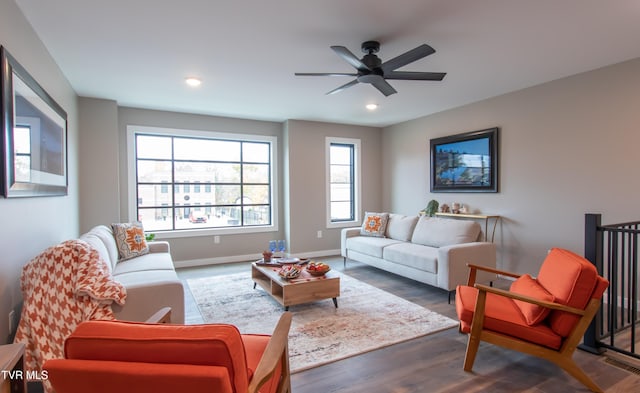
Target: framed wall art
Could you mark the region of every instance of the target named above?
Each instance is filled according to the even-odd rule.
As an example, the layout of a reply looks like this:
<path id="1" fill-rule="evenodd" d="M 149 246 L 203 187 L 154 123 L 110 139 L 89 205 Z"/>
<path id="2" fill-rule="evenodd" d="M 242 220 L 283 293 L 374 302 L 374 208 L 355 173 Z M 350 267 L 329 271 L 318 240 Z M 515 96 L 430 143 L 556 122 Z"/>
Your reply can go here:
<path id="1" fill-rule="evenodd" d="M 430 192 L 498 192 L 498 143 L 499 131 L 497 127 L 488 129 L 470 132 L 432 139 L 430 141 Z"/>
<path id="2" fill-rule="evenodd" d="M 1 191 L 5 198 L 16 197 L 51 196 L 66 195 L 68 183 L 67 166 L 67 114 L 46 92 L 4 47 L 0 47 L 1 76 L 0 82 L 2 109 L 1 113 L 2 127 L 2 151 L 1 172 L 2 178 Z"/>

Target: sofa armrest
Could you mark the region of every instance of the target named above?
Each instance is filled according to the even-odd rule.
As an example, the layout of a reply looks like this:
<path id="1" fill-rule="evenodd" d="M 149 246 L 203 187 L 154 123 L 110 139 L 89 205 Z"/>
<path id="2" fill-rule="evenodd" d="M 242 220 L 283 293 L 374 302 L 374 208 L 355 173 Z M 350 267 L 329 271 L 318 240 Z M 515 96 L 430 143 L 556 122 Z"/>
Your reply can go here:
<path id="1" fill-rule="evenodd" d="M 492 268 L 496 268 L 496 244 L 488 242 L 473 242 L 447 246 L 438 248 L 437 286 L 450 291 L 455 289 L 459 285 L 463 285 L 467 283 L 468 273 L 468 268 L 467 264 L 472 264 Z M 487 281 L 495 279 L 495 274 L 478 272 L 478 281 Z"/>
<path id="2" fill-rule="evenodd" d="M 170 246 L 168 242 L 166 241 L 152 241 L 147 243 L 149 248 L 149 252 L 152 253 L 170 253 Z"/>
<path id="3" fill-rule="evenodd" d="M 349 228 L 343 228 L 341 231 L 341 256 L 346 257 L 347 257 L 346 242 L 347 238 L 354 237 L 360 235 L 361 231 L 361 227 L 353 227 Z"/>

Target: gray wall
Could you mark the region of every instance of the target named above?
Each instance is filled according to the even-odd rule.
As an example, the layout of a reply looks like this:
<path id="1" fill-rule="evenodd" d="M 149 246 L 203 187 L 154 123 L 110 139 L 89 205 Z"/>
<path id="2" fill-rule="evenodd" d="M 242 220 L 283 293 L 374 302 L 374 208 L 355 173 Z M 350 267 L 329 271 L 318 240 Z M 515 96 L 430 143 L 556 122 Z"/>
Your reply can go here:
<path id="1" fill-rule="evenodd" d="M 20 277 L 22 266 L 46 248 L 61 241 L 77 236 L 78 232 L 78 158 L 77 149 L 78 131 L 77 98 L 66 79 L 16 5 L 12 0 L 1 0 L 0 5 L 0 42 L 54 99 L 68 114 L 68 158 L 69 196 L 11 199 L 0 198 L 0 343 L 9 342 L 8 315 L 10 310 L 18 308 L 21 302 Z"/>
<path id="2" fill-rule="evenodd" d="M 326 255 L 326 250 L 339 254 L 340 242 L 340 228 L 326 229 L 326 173 L 325 141 L 326 137 L 335 137 L 361 139 L 361 173 L 362 203 L 361 210 L 377 211 L 382 208 L 382 197 L 380 193 L 382 163 L 380 159 L 381 145 L 381 129 L 378 128 L 295 120 L 288 120 L 287 125 L 287 136 L 288 148 L 285 152 L 288 172 L 284 179 L 288 184 L 285 198 L 288 202 L 288 218 L 286 227 L 290 229 L 289 240 L 292 247 L 292 252 L 299 253 L 315 252 L 316 255 Z M 317 231 L 322 231 L 322 238 L 317 237 Z"/>
<path id="3" fill-rule="evenodd" d="M 584 213 L 603 213 L 603 223 L 609 224 L 640 219 L 640 210 L 635 198 L 640 192 L 637 161 L 640 136 L 640 58 L 627 62 L 555 81 L 386 128 L 383 133 L 384 179 L 384 205 L 387 210 L 410 214 L 422 209 L 431 198 L 441 203 L 462 202 L 483 213 L 499 214 L 504 217 L 497 233 L 497 241 L 500 247 L 499 266 L 521 272 L 536 272 L 548 249 L 556 245 L 583 254 Z M 450 193 L 429 193 L 429 138 L 494 127 L 501 127 L 500 166 L 500 192 L 495 194 Z"/>

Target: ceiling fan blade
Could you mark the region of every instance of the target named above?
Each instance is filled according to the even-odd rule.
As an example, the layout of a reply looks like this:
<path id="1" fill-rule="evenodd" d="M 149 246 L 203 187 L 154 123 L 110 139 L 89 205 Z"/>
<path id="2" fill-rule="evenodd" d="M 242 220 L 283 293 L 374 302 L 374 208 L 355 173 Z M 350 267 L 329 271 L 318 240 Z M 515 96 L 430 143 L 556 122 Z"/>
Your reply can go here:
<path id="1" fill-rule="evenodd" d="M 342 46 L 331 46 L 331 49 L 342 58 L 350 64 L 357 69 L 361 71 L 370 71 L 369 67 L 368 67 L 350 51 L 346 47 Z"/>
<path id="2" fill-rule="evenodd" d="M 357 79 L 354 79 L 354 80 L 335 89 L 325 94 L 328 95 L 334 94 L 346 89 L 359 83 Z"/>
<path id="3" fill-rule="evenodd" d="M 349 76 L 353 77 L 357 76 L 357 74 L 351 73 L 295 73 L 295 76 Z"/>
<path id="4" fill-rule="evenodd" d="M 371 83 L 373 86 L 377 88 L 380 92 L 386 96 L 388 96 L 397 93 L 397 91 L 387 82 L 383 78 L 379 78 L 379 79 Z"/>
<path id="5" fill-rule="evenodd" d="M 435 50 L 427 44 L 423 44 L 413 49 L 383 63 L 381 67 L 385 74 L 403 66 L 435 53 Z"/>
<path id="6" fill-rule="evenodd" d="M 418 80 L 441 81 L 445 77 L 446 73 L 430 72 L 409 72 L 397 71 L 393 71 L 388 73 L 385 73 L 384 78 L 394 80 Z"/>

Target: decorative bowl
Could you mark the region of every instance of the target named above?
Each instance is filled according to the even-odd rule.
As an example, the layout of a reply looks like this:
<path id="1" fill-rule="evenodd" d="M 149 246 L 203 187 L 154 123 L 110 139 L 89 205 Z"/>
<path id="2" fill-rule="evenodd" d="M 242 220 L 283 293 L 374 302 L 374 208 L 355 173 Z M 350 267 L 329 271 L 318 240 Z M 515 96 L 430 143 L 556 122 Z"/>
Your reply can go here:
<path id="1" fill-rule="evenodd" d="M 318 262 L 312 261 L 307 264 L 306 270 L 310 275 L 315 276 L 322 276 L 326 274 L 327 272 L 331 270 L 330 266 L 322 262 Z"/>

